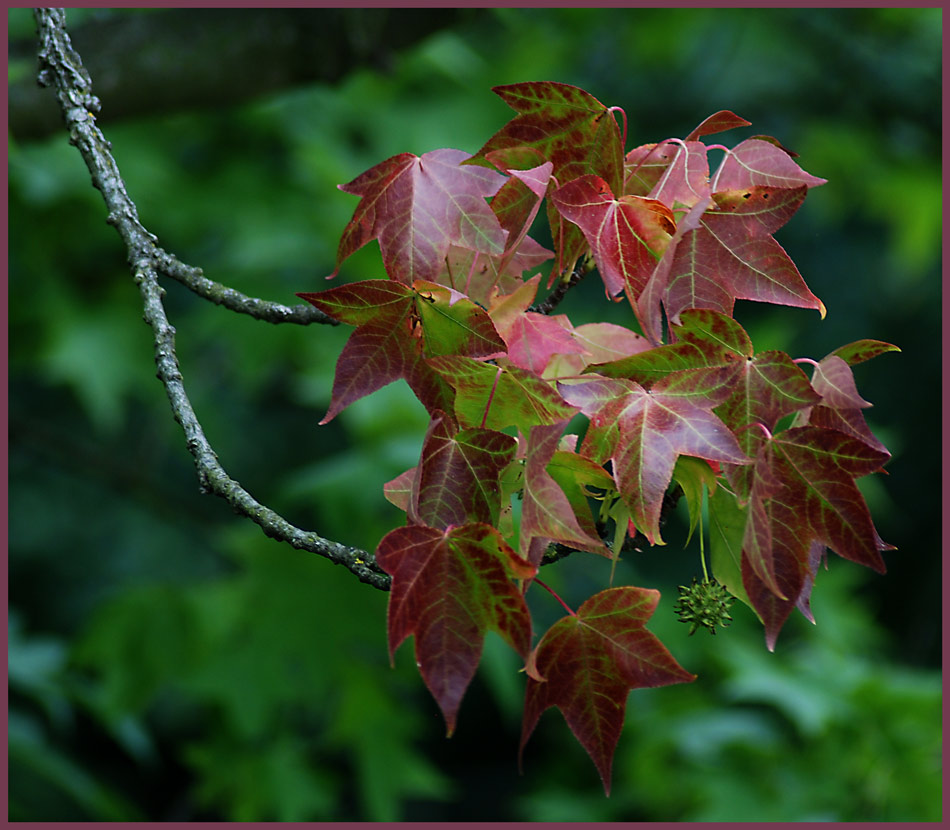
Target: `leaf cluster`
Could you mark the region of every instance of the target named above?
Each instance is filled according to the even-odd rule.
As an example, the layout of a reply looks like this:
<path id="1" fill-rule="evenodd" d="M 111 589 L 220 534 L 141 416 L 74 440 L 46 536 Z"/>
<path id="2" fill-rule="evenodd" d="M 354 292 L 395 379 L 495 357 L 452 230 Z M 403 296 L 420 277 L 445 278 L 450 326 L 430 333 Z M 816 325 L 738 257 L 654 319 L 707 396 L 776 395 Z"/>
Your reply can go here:
<path id="1" fill-rule="evenodd" d="M 405 380 L 431 417 L 418 464 L 385 486 L 386 498 L 406 513 L 406 522 L 380 540 L 375 562 L 393 578 L 387 619 L 391 654 L 412 634 L 419 670 L 453 733 L 462 698 L 477 669 L 486 632 L 495 630 L 524 661 L 526 682 L 522 750 L 546 708 L 558 707 L 595 764 L 609 794 L 612 761 L 630 690 L 694 680 L 646 626 L 660 599 L 657 591 L 632 585 L 609 586 L 571 610 L 567 614 L 536 639 L 525 597 L 552 545 L 616 560 L 633 537 L 660 546 L 663 503 L 672 490 L 685 494 L 693 531 L 707 516 L 714 596 L 722 614 L 732 595 L 750 607 L 763 624 L 769 650 L 794 609 L 812 619 L 808 598 L 827 550 L 883 573 L 886 545 L 877 532 L 855 480 L 882 469 L 890 455 L 865 422 L 851 367 L 897 347 L 869 339 L 846 345 L 817 361 L 756 349 L 733 315 L 737 299 L 826 311 L 773 235 L 796 213 L 810 189 L 825 182 L 800 168 L 792 153 L 768 135 L 748 138 L 729 148 L 702 139 L 749 123 L 730 112 L 716 112 L 686 136 L 626 149 L 626 115 L 574 86 L 532 81 L 494 88 L 516 114 L 474 156 L 452 149 L 394 155 L 340 188 L 360 200 L 340 239 L 335 276 L 348 256 L 377 240 L 386 275 L 300 296 L 328 316 L 355 328 L 338 359 L 326 424 L 351 403 L 396 380 Z M 575 326 L 540 296 L 545 278 L 550 299 L 596 268 L 608 301 L 629 304 L 630 327 L 604 322 Z M 687 608 L 688 619 L 716 630 L 706 599 Z M 531 238 L 532 228 L 546 219 L 551 250 Z M 708 151 L 723 151 L 722 163 L 712 171 Z M 582 423 L 584 437 L 566 431 L 571 423 Z"/>

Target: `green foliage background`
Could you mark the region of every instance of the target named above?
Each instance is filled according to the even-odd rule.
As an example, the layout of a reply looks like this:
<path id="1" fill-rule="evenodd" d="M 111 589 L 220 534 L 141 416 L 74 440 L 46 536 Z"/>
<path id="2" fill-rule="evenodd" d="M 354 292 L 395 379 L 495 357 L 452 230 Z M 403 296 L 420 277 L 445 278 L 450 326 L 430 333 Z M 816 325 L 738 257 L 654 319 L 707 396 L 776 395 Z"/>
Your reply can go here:
<path id="1" fill-rule="evenodd" d="M 633 693 L 608 801 L 588 760 L 557 713 L 547 713 L 526 752 L 525 775 L 516 768 L 522 686 L 515 659 L 493 635 L 451 742 L 404 646 L 390 670 L 385 647 L 385 596 L 324 561 L 272 542 L 217 500 L 204 498 L 153 368 L 152 347 L 121 247 L 76 150 L 63 133 L 33 144 L 10 140 L 10 617 L 10 818 L 16 820 L 118 820 L 934 821 L 940 819 L 940 507 L 939 477 L 940 9 L 775 10 L 502 9 L 483 12 L 395 57 L 387 72 L 356 68 L 339 85 L 298 88 L 238 107 L 120 123 L 105 129 L 141 217 L 168 250 L 245 293 L 291 303 L 294 292 L 321 290 L 354 200 L 334 188 L 389 155 L 453 146 L 473 153 L 510 115 L 490 86 L 535 78 L 576 84 L 629 114 L 630 145 L 683 135 L 714 110 L 731 109 L 754 123 L 725 141 L 768 132 L 799 153 L 804 168 L 829 180 L 778 235 L 829 315 L 739 304 L 738 315 L 758 346 L 816 358 L 862 336 L 895 342 L 903 351 L 858 368 L 859 388 L 875 405 L 868 420 L 894 454 L 887 477 L 867 482 L 866 493 L 883 538 L 899 546 L 882 578 L 836 558 L 819 577 L 813 601 L 817 627 L 790 620 L 773 655 L 746 609 L 716 638 L 688 632 L 674 617 L 675 586 L 698 572 L 696 551 L 682 552 L 671 530 L 668 546 L 621 563 L 621 576 L 664 592 L 652 629 L 699 679 L 691 685 Z M 167 302 L 191 399 L 225 468 L 255 495 L 301 526 L 370 550 L 400 516 L 382 498 L 381 485 L 416 461 L 426 416 L 403 383 L 388 387 L 319 428 L 346 328 L 269 326 L 211 306 L 169 282 Z M 608 564 L 578 555 L 555 567 L 549 578 L 571 603 L 606 584 Z M 613 315 L 592 278 L 564 308 L 575 323 Z M 348 260 L 341 279 L 382 277 L 375 245 Z M 28 36 L 33 24 L 26 10 L 10 10 L 11 37 Z M 70 24 L 126 12 L 72 12 Z M 10 65 L 11 80 L 34 67 Z"/>

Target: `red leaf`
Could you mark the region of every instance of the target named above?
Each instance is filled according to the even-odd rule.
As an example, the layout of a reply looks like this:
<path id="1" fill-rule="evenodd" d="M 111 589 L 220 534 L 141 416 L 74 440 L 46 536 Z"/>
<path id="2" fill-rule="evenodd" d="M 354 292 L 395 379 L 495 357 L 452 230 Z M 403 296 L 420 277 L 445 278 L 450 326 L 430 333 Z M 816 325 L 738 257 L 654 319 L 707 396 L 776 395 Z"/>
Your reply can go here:
<path id="1" fill-rule="evenodd" d="M 320 293 L 302 293 L 298 295 L 337 320 L 358 326 L 347 342 L 337 362 L 330 408 L 321 423 L 327 423 L 349 404 L 402 377 L 429 411 L 452 410 L 452 390 L 424 361 L 425 356 L 452 354 L 485 355 L 503 351 L 505 347 L 484 310 L 442 286 L 418 280 L 411 288 L 390 280 L 370 280 L 339 286 Z"/>
<path id="2" fill-rule="evenodd" d="M 670 483 L 677 456 L 685 455 L 739 464 L 748 463 L 733 435 L 710 410 L 717 400 L 708 400 L 709 375 L 677 373 L 654 383 L 649 392 L 635 382 L 624 380 L 596 380 L 589 383 L 559 387 L 565 399 L 581 408 L 591 420 L 581 453 L 599 463 L 609 456 L 618 490 L 630 509 L 632 520 L 652 544 L 662 544 L 659 529 L 659 516 L 663 496 Z"/>
<path id="3" fill-rule="evenodd" d="M 739 190 L 760 186 L 785 189 L 796 189 L 800 186 L 814 187 L 824 184 L 827 180 L 809 174 L 793 161 L 788 151 L 769 141 L 758 138 L 749 138 L 728 151 L 713 180 L 712 186 L 714 191 Z"/>
<path id="4" fill-rule="evenodd" d="M 727 110 L 722 110 L 708 117 L 702 122 L 686 137 L 686 141 L 696 140 L 701 137 L 726 131 L 737 127 L 748 126 L 752 123 Z"/>
<path id="5" fill-rule="evenodd" d="M 770 649 L 774 644 L 778 631 L 799 598 L 809 571 L 809 553 L 812 543 L 819 542 L 843 557 L 883 573 L 886 568 L 879 552 L 892 548 L 881 540 L 854 479 L 879 470 L 888 456 L 839 431 L 808 426 L 786 430 L 763 443 L 755 463 L 749 514 L 743 545 L 743 582 L 753 604 L 765 623 Z"/>
<path id="6" fill-rule="evenodd" d="M 698 141 L 671 139 L 659 144 L 649 144 L 633 149 L 625 158 L 625 174 L 624 195 L 645 196 L 659 201 L 671 208 L 688 208 L 710 195 L 709 172 L 706 145 Z"/>
<path id="7" fill-rule="evenodd" d="M 582 604 L 575 615 L 562 618 L 545 633 L 529 660 L 521 749 L 522 753 L 543 711 L 552 706 L 560 708 L 572 732 L 591 757 L 602 779 L 606 794 L 610 792 L 612 760 L 623 723 L 627 698 L 631 689 L 661 686 L 695 680 L 695 676 L 683 669 L 656 637 L 644 627 L 659 603 L 659 592 L 635 587 L 621 587 L 601 591 Z"/>
<path id="8" fill-rule="evenodd" d="M 532 312 L 525 312 L 517 317 L 514 323 L 505 337 L 508 345 L 508 357 L 515 365 L 541 375 L 553 355 L 578 354 L 584 352 L 584 347 L 573 338 L 570 322 L 565 315 L 550 316 Z"/>
<path id="9" fill-rule="evenodd" d="M 675 230 L 675 221 L 672 212 L 660 202 L 636 196 L 623 196 L 616 200 L 607 182 L 597 176 L 585 176 L 565 184 L 551 195 L 552 203 L 563 216 L 580 227 L 590 247 L 609 296 L 615 296 L 626 290 L 632 301 L 638 298 L 664 249 Z"/>
<path id="10" fill-rule="evenodd" d="M 547 471 L 547 466 L 557 448 L 560 437 L 568 422 L 564 421 L 550 426 L 533 426 L 528 435 L 524 479 L 524 492 L 520 533 L 519 552 L 534 565 L 539 565 L 541 556 L 549 542 L 558 542 L 578 549 L 599 553 L 606 556 L 611 555 L 601 540 L 582 529 L 567 496 Z"/>
<path id="11" fill-rule="evenodd" d="M 824 358 L 815 368 L 811 383 L 821 400 L 817 404 L 802 411 L 795 422 L 795 426 L 808 424 L 829 429 L 835 429 L 862 440 L 873 448 L 888 455 L 888 450 L 871 431 L 860 409 L 872 406 L 859 395 L 850 366 L 844 359 L 833 353 Z"/>
<path id="12" fill-rule="evenodd" d="M 553 176 L 562 184 L 588 174 L 596 175 L 607 181 L 613 193 L 621 193 L 623 170 L 623 142 L 618 125 L 609 108 L 585 91 L 571 85 L 549 82 L 529 82 L 495 87 L 493 91 L 519 114 L 490 138 L 473 159 L 485 158 L 502 170 L 533 168 L 546 161 L 553 162 Z M 584 248 L 584 239 L 574 226 L 562 224 L 549 201 L 547 212 L 557 258 L 551 278 L 571 267 Z"/>
<path id="13" fill-rule="evenodd" d="M 387 614 L 390 657 L 409 635 L 415 634 L 415 655 L 424 681 L 443 712 L 449 736 L 454 732 L 459 705 L 480 661 L 485 632 L 495 630 L 524 658 L 530 649 L 531 620 L 522 595 L 511 580 L 532 578 L 537 570 L 515 554 L 494 528 L 483 524 L 470 524 L 443 530 L 418 525 L 398 528 L 385 536 L 376 550 L 376 561 L 393 579 Z"/>
<path id="14" fill-rule="evenodd" d="M 496 193 L 506 180 L 500 174 L 477 166 L 460 166 L 470 155 L 458 150 L 439 148 L 420 157 L 405 153 L 386 159 L 339 189 L 362 198 L 342 235 L 337 256 L 337 271 L 344 260 L 372 239 L 378 239 L 385 268 L 390 278 L 408 284 L 417 279 L 434 281 L 441 271 L 451 244 L 487 254 L 501 255 L 505 246 L 506 234 L 485 200 Z"/>
<path id="15" fill-rule="evenodd" d="M 697 215 L 701 202 L 685 219 L 688 229 L 668 246 L 640 301 L 639 316 L 645 323 L 644 334 L 658 340 L 659 301 L 663 303 L 668 317 L 675 323 L 683 310 L 697 307 L 713 309 L 731 316 L 735 298 L 815 309 L 825 316 L 824 304 L 808 289 L 794 263 L 771 235 L 789 220 L 804 199 L 806 188 L 782 189 L 754 185 L 746 189 L 717 192 L 714 196 L 715 207 Z"/>
<path id="16" fill-rule="evenodd" d="M 426 434 L 411 491 L 408 513 L 411 521 L 439 529 L 475 522 L 497 524 L 501 508 L 501 491 L 499 476 L 504 467 L 513 459 L 517 442 L 513 437 L 500 432 L 478 429 L 458 431 L 445 413 L 436 413 Z"/>

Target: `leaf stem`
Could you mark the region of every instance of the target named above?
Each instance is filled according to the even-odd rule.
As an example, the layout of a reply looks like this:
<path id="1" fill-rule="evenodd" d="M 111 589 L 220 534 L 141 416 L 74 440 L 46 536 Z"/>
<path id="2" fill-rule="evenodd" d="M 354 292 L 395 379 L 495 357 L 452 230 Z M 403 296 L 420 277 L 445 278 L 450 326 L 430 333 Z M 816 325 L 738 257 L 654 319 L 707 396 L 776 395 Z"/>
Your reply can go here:
<path id="1" fill-rule="evenodd" d="M 608 109 L 608 113 L 620 112 L 623 124 L 622 137 L 622 142 L 621 146 L 625 150 L 627 138 L 627 117 L 625 111 L 620 106 L 613 106 Z"/>
<path id="2" fill-rule="evenodd" d="M 565 609 L 571 616 L 576 616 L 575 612 L 569 607 L 557 593 L 542 581 L 536 578 L 532 581 L 539 585 L 551 594 Z"/>
<path id="3" fill-rule="evenodd" d="M 487 416 L 495 394 L 502 370 L 501 365 L 497 369 L 496 376 L 493 382 L 485 408 L 480 426 L 481 429 L 485 429 L 487 420 Z"/>

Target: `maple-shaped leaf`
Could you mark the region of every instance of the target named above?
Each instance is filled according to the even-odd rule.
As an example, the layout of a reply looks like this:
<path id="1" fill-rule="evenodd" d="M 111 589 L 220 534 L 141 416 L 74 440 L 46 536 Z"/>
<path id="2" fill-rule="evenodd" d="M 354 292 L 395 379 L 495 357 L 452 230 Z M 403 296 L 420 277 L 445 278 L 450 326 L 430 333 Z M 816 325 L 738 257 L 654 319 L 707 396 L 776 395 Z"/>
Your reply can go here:
<path id="1" fill-rule="evenodd" d="M 442 530 L 416 524 L 395 529 L 382 539 L 376 551 L 376 561 L 393 579 L 387 613 L 390 656 L 409 635 L 415 635 L 415 656 L 423 679 L 444 714 L 449 735 L 453 734 L 461 700 L 476 671 L 487 630 L 498 632 L 524 659 L 529 654 L 532 624 L 524 598 L 512 580 L 532 578 L 537 571 L 512 550 L 493 527 L 483 524 L 469 524 Z"/>
<path id="2" fill-rule="evenodd" d="M 628 378 L 648 387 L 654 382 L 674 372 L 697 369 L 723 367 L 753 357 L 753 347 L 747 333 L 733 317 L 708 309 L 688 309 L 681 314 L 679 323 L 671 327 L 676 342 L 641 350 L 627 357 L 609 362 L 592 364 L 584 371 L 610 377 Z"/>
<path id="3" fill-rule="evenodd" d="M 658 336 L 659 304 L 661 300 L 669 319 L 675 323 L 683 310 L 696 307 L 710 308 L 731 316 L 735 299 L 741 299 L 815 309 L 825 316 L 825 306 L 807 287 L 798 269 L 772 235 L 788 221 L 802 203 L 807 189 L 804 185 L 790 189 L 755 185 L 744 189 L 719 191 L 713 194 L 713 206 L 698 215 L 692 211 L 682 221 L 688 229 L 667 247 L 640 300 L 639 317 L 644 321 L 644 333 L 656 340 Z"/>
<path id="4" fill-rule="evenodd" d="M 717 401 L 715 393 L 711 398 L 709 383 L 712 376 L 685 372 L 671 375 L 658 381 L 648 390 L 633 381 L 602 379 L 583 384 L 559 385 L 562 396 L 569 402 L 578 405 L 591 422 L 581 452 L 599 463 L 609 456 L 619 492 L 630 509 L 631 518 L 651 544 L 663 544 L 659 530 L 659 518 L 663 495 L 670 483 L 678 455 L 690 455 L 712 461 L 723 461 L 738 464 L 748 463 L 733 434 L 711 411 Z"/>
<path id="5" fill-rule="evenodd" d="M 873 405 L 859 395 L 850 365 L 841 357 L 832 352 L 815 366 L 811 384 L 819 397 L 815 404 L 802 411 L 796 419 L 795 426 L 809 424 L 830 429 L 836 429 L 856 437 L 881 452 L 889 454 L 888 450 L 871 431 L 861 411 Z"/>
<path id="6" fill-rule="evenodd" d="M 763 430 L 749 427 L 758 423 L 771 433 L 782 417 L 812 406 L 821 399 L 801 368 L 784 352 L 771 350 L 759 353 L 750 359 L 737 362 L 737 372 L 731 378 L 733 390 L 729 398 L 715 408 L 715 414 L 736 434 L 740 447 L 747 456 L 754 458 L 764 437 Z M 742 502 L 749 496 L 751 466 L 723 465 L 723 472 Z"/>
<path id="7" fill-rule="evenodd" d="M 535 167 L 539 160 L 553 162 L 553 174 L 562 184 L 586 174 L 595 174 L 606 180 L 615 192 L 619 192 L 621 184 L 623 147 L 619 126 L 607 107 L 591 95 L 578 87 L 556 82 L 526 82 L 494 87 L 494 91 L 518 114 L 490 138 L 472 159 L 477 160 L 491 153 L 493 164 L 510 169 Z"/>
<path id="8" fill-rule="evenodd" d="M 520 529 L 519 553 L 533 564 L 537 566 L 549 542 L 558 542 L 575 548 L 609 556 L 609 552 L 601 540 L 582 529 L 568 498 L 547 469 L 567 422 L 532 427 L 528 436 L 524 476 L 524 491 Z"/>
<path id="9" fill-rule="evenodd" d="M 526 82 L 496 87 L 492 90 L 519 114 L 493 135 L 473 158 L 473 163 L 483 159 L 504 170 L 532 168 L 547 160 L 553 164 L 553 176 L 562 184 L 590 173 L 606 180 L 613 193 L 621 193 L 623 170 L 623 139 L 618 125 L 609 108 L 580 88 L 566 84 L 551 82 Z M 557 257 L 551 279 L 570 268 L 583 251 L 584 238 L 572 224 L 564 225 L 549 201 L 547 211 Z"/>
<path id="10" fill-rule="evenodd" d="M 428 360 L 429 365 L 445 379 L 455 391 L 454 415 L 462 428 L 479 427 L 501 430 L 514 425 L 526 434 L 533 425 L 557 423 L 576 414 L 577 409 L 564 401 L 551 384 L 531 372 L 512 365 L 496 365 L 464 357 L 434 357 Z"/>
<path id="11" fill-rule="evenodd" d="M 496 329 L 508 345 L 508 359 L 515 365 L 541 375 L 553 355 L 579 353 L 584 352 L 584 347 L 574 339 L 572 326 L 566 315 L 545 315 L 527 310 L 537 291 L 540 274 L 525 282 L 509 295 L 495 298 L 489 309 L 489 314 Z"/>
<path id="12" fill-rule="evenodd" d="M 486 312 L 468 299 L 440 285 L 417 280 L 411 287 L 389 280 L 370 280 L 343 285 L 319 293 L 302 293 L 298 295 L 334 319 L 357 327 L 345 345 L 337 363 L 330 406 L 321 423 L 327 423 L 349 404 L 403 377 L 429 412 L 452 409 L 452 390 L 424 361 L 425 356 L 450 354 L 489 355 L 506 349 Z"/>
<path id="13" fill-rule="evenodd" d="M 762 444 L 755 462 L 748 519 L 743 542 L 743 581 L 751 600 L 765 623 L 771 644 L 801 592 L 808 569 L 808 552 L 812 542 L 820 542 L 841 556 L 882 573 L 886 570 L 879 551 L 891 549 L 878 535 L 862 495 L 855 482 L 857 478 L 880 470 L 888 455 L 847 434 L 834 430 L 807 426 L 785 430 Z"/>
<path id="14" fill-rule="evenodd" d="M 675 220 L 669 208 L 660 202 L 637 196 L 623 196 L 615 198 L 609 184 L 600 177 L 589 175 L 568 182 L 552 194 L 551 201 L 563 216 L 580 227 L 590 247 L 609 296 L 615 297 L 625 290 L 634 302 L 642 291 L 675 230 Z"/>
<path id="15" fill-rule="evenodd" d="M 655 610 L 660 596 L 658 591 L 629 586 L 608 589 L 594 595 L 582 604 L 575 614 L 562 618 L 545 633 L 529 658 L 521 748 L 522 753 L 542 713 L 551 706 L 559 707 L 572 732 L 593 760 L 608 795 L 610 791 L 612 761 L 623 723 L 628 694 L 632 689 L 655 687 L 691 681 L 696 677 L 681 667 L 665 647 L 645 626 Z"/>
<path id="16" fill-rule="evenodd" d="M 561 354 L 555 355 L 549 363 L 544 373 L 545 378 L 558 378 L 581 374 L 590 364 L 601 364 L 622 359 L 651 348 L 650 342 L 641 335 L 625 327 L 611 323 L 588 323 L 573 328 L 571 332 L 573 338 L 580 347 L 579 353 Z"/>
<path id="17" fill-rule="evenodd" d="M 505 338 L 508 345 L 508 356 L 513 364 L 541 375 L 554 355 L 580 354 L 584 352 L 584 346 L 573 337 L 573 329 L 566 315 L 548 315 L 532 312 L 526 312 L 519 316 Z"/>
<path id="18" fill-rule="evenodd" d="M 507 235 L 486 201 L 502 187 L 506 179 L 497 172 L 476 166 L 462 165 L 471 156 L 459 150 L 437 149 L 420 157 L 406 152 L 389 158 L 339 188 L 362 199 L 342 235 L 338 249 L 335 275 L 346 258 L 373 239 L 378 239 L 384 265 L 390 278 L 406 284 L 418 279 L 434 281 L 441 271 L 451 244 L 487 254 L 500 255 L 504 250 Z"/>
<path id="19" fill-rule="evenodd" d="M 516 438 L 500 432 L 482 429 L 457 430 L 447 415 L 437 412 L 427 431 L 413 482 L 407 512 L 411 521 L 439 529 L 472 523 L 496 524 L 501 510 L 501 489 L 499 477 L 503 469 L 514 459 Z"/>
<path id="20" fill-rule="evenodd" d="M 808 174 L 793 160 L 789 152 L 772 142 L 758 138 L 749 138 L 727 152 L 723 161 L 713 179 L 712 186 L 715 191 L 739 190 L 760 186 L 776 188 L 795 189 L 800 186 L 813 187 L 825 184 L 827 180 Z"/>
<path id="21" fill-rule="evenodd" d="M 672 209 L 689 208 L 710 195 L 709 169 L 706 145 L 699 141 L 671 139 L 659 144 L 647 144 L 630 151 L 625 158 L 625 172 L 624 195 L 645 196 L 658 201 Z"/>
<path id="22" fill-rule="evenodd" d="M 489 305 L 496 296 L 503 296 L 514 292 L 522 285 L 524 272 L 539 267 L 552 258 L 553 253 L 526 235 L 513 253 L 494 256 L 451 245 L 445 260 L 444 267 L 435 281 L 456 290 L 485 307 Z"/>

